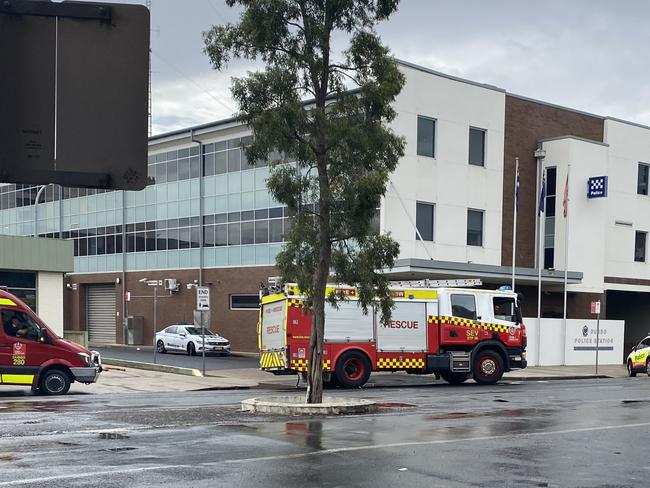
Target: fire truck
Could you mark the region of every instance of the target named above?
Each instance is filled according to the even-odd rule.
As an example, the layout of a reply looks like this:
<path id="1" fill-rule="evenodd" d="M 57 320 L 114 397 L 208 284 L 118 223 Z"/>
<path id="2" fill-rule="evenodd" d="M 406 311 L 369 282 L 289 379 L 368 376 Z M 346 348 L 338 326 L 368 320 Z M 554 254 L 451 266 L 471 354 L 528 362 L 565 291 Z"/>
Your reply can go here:
<path id="1" fill-rule="evenodd" d="M 478 384 L 495 384 L 507 370 L 526 368 L 526 330 L 522 321 L 518 297 L 513 291 L 474 289 L 468 287 L 482 285 L 480 280 L 425 280 L 392 283 L 390 291 L 394 304 L 390 320 L 382 322 L 380 311 L 371 306 L 365 315 L 359 305 L 357 291 L 353 286 L 329 285 L 326 293 L 342 297 L 335 306 L 326 303 L 323 360 L 324 381 L 331 386 L 351 388 L 364 386 L 373 371 L 405 371 L 412 374 L 432 374 L 452 384 L 460 384 L 472 377 Z M 295 284 L 286 284 L 262 293 L 258 334 L 261 369 L 276 374 L 303 374 L 307 371 L 312 315 L 304 305 L 305 298 Z"/>

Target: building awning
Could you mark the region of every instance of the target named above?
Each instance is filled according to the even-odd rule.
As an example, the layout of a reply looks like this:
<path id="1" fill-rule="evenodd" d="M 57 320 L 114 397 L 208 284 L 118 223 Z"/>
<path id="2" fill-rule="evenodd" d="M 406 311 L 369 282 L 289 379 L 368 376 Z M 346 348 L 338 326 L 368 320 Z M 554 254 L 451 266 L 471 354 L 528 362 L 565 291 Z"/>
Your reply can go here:
<path id="1" fill-rule="evenodd" d="M 471 278 L 480 278 L 484 283 L 505 284 L 511 284 L 512 268 L 507 266 L 501 266 L 470 263 L 463 263 L 411 258 L 396 260 L 393 269 L 384 271 L 390 276 L 391 280 L 448 279 Z M 538 280 L 538 268 L 515 267 L 515 274 L 516 285 L 536 285 Z M 562 285 L 564 281 L 564 270 L 544 269 L 542 273 L 542 285 Z M 567 275 L 567 284 L 578 284 L 582 282 L 583 272 L 569 271 Z"/>
<path id="2" fill-rule="evenodd" d="M 38 271 L 68 273 L 74 271 L 73 242 L 68 240 L 6 235 L 0 235 L 0 270 Z"/>

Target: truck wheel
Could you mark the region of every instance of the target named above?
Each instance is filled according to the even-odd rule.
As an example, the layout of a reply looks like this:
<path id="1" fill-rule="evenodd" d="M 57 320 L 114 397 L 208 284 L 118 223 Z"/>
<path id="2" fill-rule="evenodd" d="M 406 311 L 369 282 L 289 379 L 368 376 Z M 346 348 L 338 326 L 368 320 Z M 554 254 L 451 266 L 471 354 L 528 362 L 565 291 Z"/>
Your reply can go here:
<path id="1" fill-rule="evenodd" d="M 166 353 L 166 350 L 164 346 L 164 342 L 162 340 L 158 340 L 157 343 L 157 352 L 163 354 L 161 353 Z"/>
<path id="2" fill-rule="evenodd" d="M 337 361 L 336 368 L 336 379 L 341 387 L 346 388 L 355 388 L 360 387 L 368 381 L 371 371 L 371 365 L 369 360 L 365 354 L 357 351 L 349 351 L 341 355 Z"/>
<path id="3" fill-rule="evenodd" d="M 470 377 L 469 373 L 458 373 L 448 371 L 450 372 L 441 372 L 440 375 L 444 381 L 450 384 L 454 385 L 458 385 L 463 383 Z"/>
<path id="4" fill-rule="evenodd" d="M 636 377 L 636 372 L 635 372 L 631 361 L 628 360 L 627 364 L 627 368 L 628 376 L 631 377 Z"/>
<path id="5" fill-rule="evenodd" d="M 196 354 L 196 350 L 195 346 L 193 342 L 191 342 L 188 344 L 187 351 L 188 355 L 191 356 L 195 356 Z"/>
<path id="6" fill-rule="evenodd" d="M 473 378 L 478 384 L 487 385 L 494 384 L 500 380 L 504 372 L 504 367 L 502 358 L 496 351 L 490 350 L 485 350 L 478 353 L 473 364 Z"/>
<path id="7" fill-rule="evenodd" d="M 53 369 L 46 372 L 39 381 L 39 389 L 43 394 L 50 395 L 63 395 L 67 393 L 71 385 L 71 380 L 67 373 L 61 370 Z"/>

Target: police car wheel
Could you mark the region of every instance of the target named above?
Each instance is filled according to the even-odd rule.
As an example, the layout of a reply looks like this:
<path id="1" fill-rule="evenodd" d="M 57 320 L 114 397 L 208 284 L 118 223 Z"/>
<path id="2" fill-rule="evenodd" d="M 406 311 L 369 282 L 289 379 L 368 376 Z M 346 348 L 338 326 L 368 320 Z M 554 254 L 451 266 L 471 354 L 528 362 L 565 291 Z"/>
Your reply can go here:
<path id="1" fill-rule="evenodd" d="M 71 385 L 71 381 L 67 373 L 61 370 L 53 369 L 46 372 L 40 380 L 39 386 L 39 390 L 46 395 L 63 395 L 67 393 Z"/>
<path id="2" fill-rule="evenodd" d="M 636 377 L 636 372 L 635 372 L 631 361 L 628 361 L 627 364 L 627 368 L 628 376 L 631 377 Z"/>
<path id="3" fill-rule="evenodd" d="M 166 350 L 164 346 L 164 342 L 162 340 L 158 340 L 157 343 L 157 352 L 160 353 L 166 353 Z"/>
<path id="4" fill-rule="evenodd" d="M 188 355 L 191 356 L 195 356 L 196 354 L 196 348 L 193 342 L 191 342 L 188 344 L 187 351 Z"/>
<path id="5" fill-rule="evenodd" d="M 646 362 L 646 373 L 650 378 L 650 360 L 649 358 Z"/>
<path id="6" fill-rule="evenodd" d="M 357 351 L 348 351 L 342 355 L 337 361 L 336 368 L 336 378 L 340 386 L 344 388 L 355 388 L 360 387 L 368 381 L 371 371 L 371 365 L 369 360 L 365 354 Z"/>
<path id="7" fill-rule="evenodd" d="M 485 350 L 480 352 L 479 352 L 475 358 L 473 366 L 473 378 L 478 384 L 489 385 L 497 383 L 502 377 L 504 370 L 503 361 L 498 352 L 491 350 Z"/>

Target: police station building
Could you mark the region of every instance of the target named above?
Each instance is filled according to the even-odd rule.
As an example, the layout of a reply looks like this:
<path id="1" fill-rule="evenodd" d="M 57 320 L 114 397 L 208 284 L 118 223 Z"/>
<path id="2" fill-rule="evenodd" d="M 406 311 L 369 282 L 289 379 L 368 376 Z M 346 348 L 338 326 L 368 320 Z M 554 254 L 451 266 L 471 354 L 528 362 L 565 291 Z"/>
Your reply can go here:
<path id="1" fill-rule="evenodd" d="M 488 288 L 510 283 L 513 242 L 513 210 L 515 195 L 515 158 L 519 159 L 520 182 L 516 245 L 516 289 L 524 294 L 524 316 L 537 317 L 537 265 L 542 264 L 542 317 L 562 317 L 566 233 L 568 229 L 568 317 L 591 318 L 590 302 L 601 300 L 601 318 L 625 320 L 626 351 L 650 330 L 650 269 L 647 246 L 650 217 L 649 177 L 650 159 L 650 127 L 562 107 L 513 94 L 497 87 L 460 79 L 400 61 L 407 83 L 395 103 L 397 115 L 391 127 L 406 139 L 405 154 L 391 179 L 376 222 L 378 232 L 389 232 L 400 243 L 401 255 L 390 275 L 396 279 L 480 278 Z M 0 233 L 15 235 L 37 235 L 70 240 L 74 245 L 74 272 L 66 276 L 64 292 L 65 330 L 85 333 L 91 344 L 124 343 L 124 315 L 144 317 L 144 342 L 150 344 L 153 335 L 152 288 L 142 280 L 165 280 L 159 290 L 156 330 L 179 321 L 191 321 L 196 307 L 195 283 L 210 287 L 211 326 L 231 340 L 233 351 L 256 351 L 257 296 L 260 283 L 277 274 L 273 264 L 290 221 L 287 210 L 272 198 L 264 185 L 270 171 L 267 165 L 250 166 L 240 146 L 250 140 L 250 130 L 231 119 L 150 137 L 149 145 L 149 185 L 140 192 L 87 190 L 49 185 L 36 203 L 36 186 L 0 185 Z M 542 172 L 545 176 L 545 215 L 537 219 Z M 564 190 L 569 166 L 568 219 L 563 216 Z M 35 204 L 39 211 L 35 230 Z M 537 252 L 541 236 L 543 251 Z"/>

